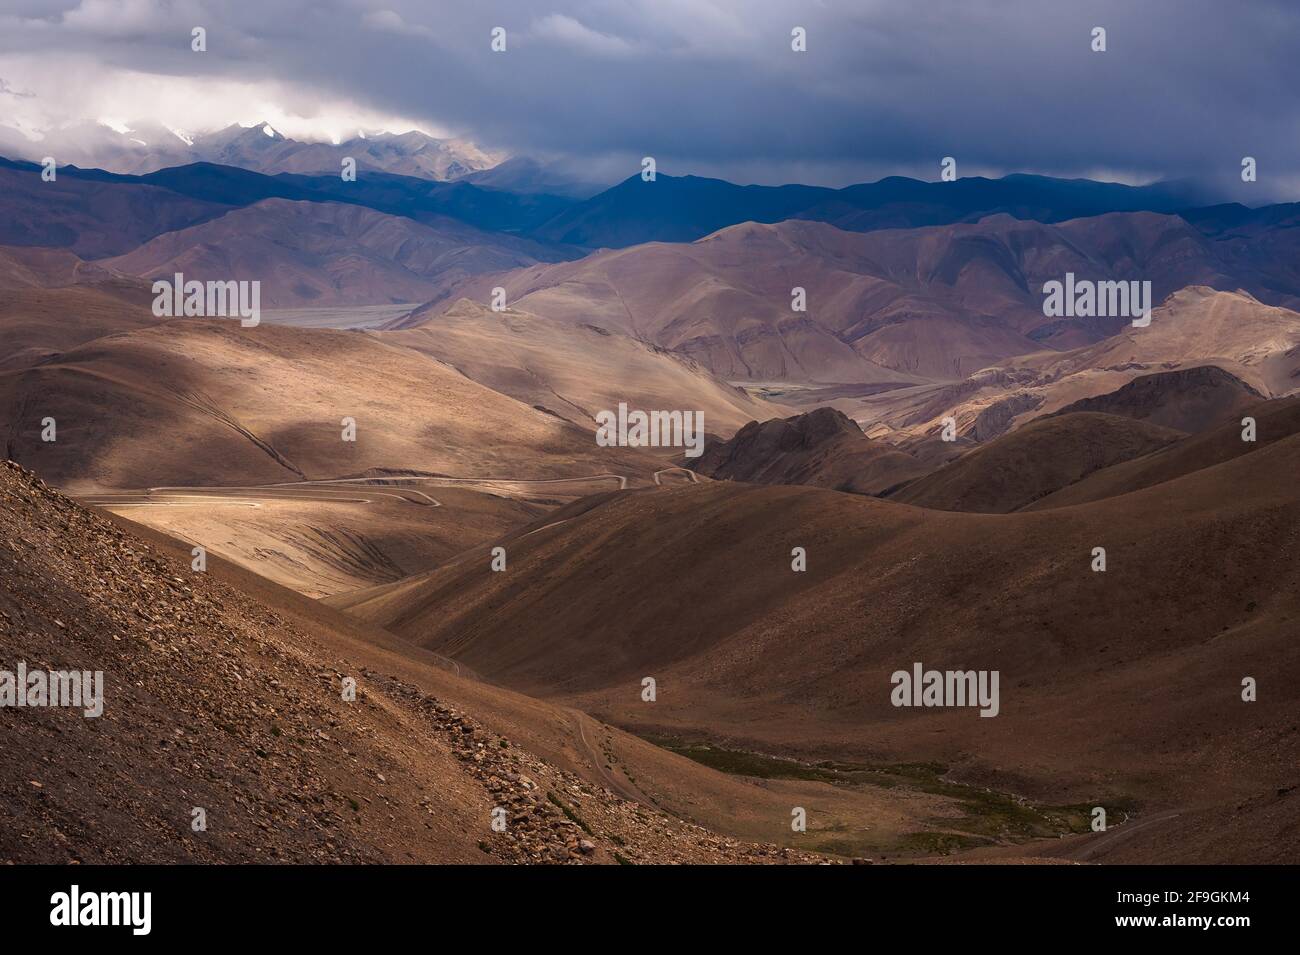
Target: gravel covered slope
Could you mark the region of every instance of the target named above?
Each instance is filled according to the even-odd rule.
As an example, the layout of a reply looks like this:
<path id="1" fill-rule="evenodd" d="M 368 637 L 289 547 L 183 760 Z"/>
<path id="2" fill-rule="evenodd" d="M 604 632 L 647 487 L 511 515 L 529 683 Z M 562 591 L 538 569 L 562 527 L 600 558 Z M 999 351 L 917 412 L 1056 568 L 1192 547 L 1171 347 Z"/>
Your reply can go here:
<path id="1" fill-rule="evenodd" d="M 719 837 L 617 796 L 520 749 L 451 702 L 426 695 L 413 685 L 335 657 L 273 609 L 163 553 L 49 488 L 10 461 L 0 467 L 0 669 L 103 671 L 103 713 L 95 718 L 71 707 L 0 707 L 0 744 L 7 766 L 0 783 L 0 862 L 671 862 L 812 861 L 818 857 Z M 343 699 L 342 679 L 350 676 L 358 683 L 355 702 Z M 496 808 L 505 809 L 505 832 L 490 826 Z M 194 828 L 196 808 L 206 815 L 206 831 Z"/>

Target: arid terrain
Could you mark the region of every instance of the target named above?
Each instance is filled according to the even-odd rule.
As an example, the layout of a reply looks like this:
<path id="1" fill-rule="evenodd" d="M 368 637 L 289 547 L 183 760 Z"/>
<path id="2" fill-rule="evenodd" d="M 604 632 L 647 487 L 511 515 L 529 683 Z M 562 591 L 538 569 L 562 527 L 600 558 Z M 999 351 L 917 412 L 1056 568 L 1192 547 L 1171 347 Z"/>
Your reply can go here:
<path id="1" fill-rule="evenodd" d="M 0 744 L 12 757 L 0 799 L 0 862 L 831 863 L 1286 863 L 1300 858 L 1300 657 L 1293 638 L 1300 611 L 1300 298 L 1294 206 L 1190 205 L 1186 189 L 1014 175 L 931 183 L 894 176 L 845 188 L 741 186 L 708 177 L 626 178 L 605 189 L 592 172 L 417 133 L 305 143 L 262 123 L 160 143 L 100 130 L 75 142 L 104 161 L 44 179 L 28 155 L 0 163 L 0 667 L 103 671 L 104 715 L 26 706 L 0 711 Z M 1150 314 L 1055 317 L 1044 306 L 1044 285 L 1069 273 L 1082 281 L 1151 282 Z M 196 282 L 257 282 L 266 315 L 158 313 L 154 296 L 179 273 Z M 892 683 L 915 668 L 998 675 L 997 701 L 901 705 Z M 334 168 L 354 152 L 362 156 L 355 182 Z"/>
<path id="2" fill-rule="evenodd" d="M 541 704 L 455 675 L 456 666 L 432 655 L 411 653 L 380 632 L 367 630 L 271 584 L 220 566 L 195 576 L 184 553 L 165 540 L 153 544 L 57 494 L 30 474 L 6 463 L 0 471 L 3 578 L 0 607 L 5 649 L 33 667 L 99 667 L 106 677 L 103 723 L 64 710 L 6 714 L 5 735 L 10 768 L 0 809 L 0 856 L 7 862 L 696 862 L 799 862 L 811 858 L 795 850 L 720 837 L 603 787 L 595 747 L 622 735 L 570 710 Z M 496 833 L 489 824 L 497 806 L 508 812 L 509 827 Z M 654 758 L 692 774 L 689 761 L 666 754 Z M 356 681 L 355 701 L 344 700 L 343 679 Z M 193 829 L 195 809 L 203 810 L 207 829 Z M 627 738 L 630 749 L 653 747 Z"/>
<path id="3" fill-rule="evenodd" d="M 1288 622 L 1295 620 L 1297 516 L 1292 484 L 1300 437 L 1290 428 L 1264 447 L 1166 482 L 1083 506 L 1014 515 L 947 514 L 817 490 L 708 486 L 612 495 L 564 521 L 505 542 L 516 567 L 507 589 L 476 569 L 483 556 L 474 554 L 423 576 L 332 601 L 517 688 L 581 706 L 620 725 L 688 741 L 714 740 L 732 749 L 840 762 L 943 764 L 951 777 L 1057 804 L 1120 804 L 1149 813 L 1179 810 L 1186 818 L 1175 838 L 1133 836 L 1124 849 L 1133 860 L 1145 849 L 1167 861 L 1216 850 L 1237 861 L 1287 858 L 1293 846 L 1260 837 L 1261 819 L 1294 812 L 1296 661 L 1286 648 Z M 1006 681 L 999 718 L 983 722 L 970 710 L 922 716 L 889 707 L 889 674 L 915 661 L 965 667 L 997 666 Z M 1241 702 L 1241 680 L 1254 668 L 1277 696 L 1266 705 Z M 1101 545 L 1112 556 L 1105 574 L 1089 569 L 1091 548 Z M 645 675 L 657 679 L 660 697 L 650 706 L 636 692 Z M 792 573 L 789 553 L 796 545 L 808 549 L 808 572 Z M 567 583 L 557 583 L 546 568 L 579 567 Z M 1190 766 L 1200 782 L 1190 803 L 1184 780 Z M 1276 427 L 1294 418 L 1259 409 Z M 583 587 L 601 567 L 599 590 Z"/>

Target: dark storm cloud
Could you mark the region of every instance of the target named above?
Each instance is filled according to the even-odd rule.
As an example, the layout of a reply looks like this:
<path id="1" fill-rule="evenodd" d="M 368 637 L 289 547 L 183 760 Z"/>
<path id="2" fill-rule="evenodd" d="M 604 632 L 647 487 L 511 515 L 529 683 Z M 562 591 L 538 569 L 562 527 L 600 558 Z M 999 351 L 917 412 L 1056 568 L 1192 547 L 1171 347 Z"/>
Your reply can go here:
<path id="1" fill-rule="evenodd" d="M 771 181 L 803 169 L 810 177 L 853 179 L 895 169 L 935 178 L 941 156 L 955 156 L 961 172 L 1013 170 L 1149 178 L 1190 176 L 1235 179 L 1243 155 L 1258 158 L 1262 191 L 1294 192 L 1300 183 L 1300 5 L 1290 3 L 1159 0 L 1152 2 L 985 2 L 830 0 L 797 4 L 770 0 L 511 0 L 507 2 L 288 0 L 228 3 L 194 0 L 95 0 L 59 5 L 10 0 L 0 51 L 95 58 L 102 68 L 270 82 L 292 91 L 293 108 L 309 116 L 314 103 L 340 98 L 457 130 L 491 147 L 588 157 L 656 155 L 665 171 L 698 170 Z M 189 53 L 188 27 L 207 27 L 209 53 Z M 790 30 L 807 28 L 808 52 L 790 51 Z M 507 53 L 490 51 L 490 30 L 507 29 Z M 1106 28 L 1108 51 L 1092 52 L 1090 31 Z"/>

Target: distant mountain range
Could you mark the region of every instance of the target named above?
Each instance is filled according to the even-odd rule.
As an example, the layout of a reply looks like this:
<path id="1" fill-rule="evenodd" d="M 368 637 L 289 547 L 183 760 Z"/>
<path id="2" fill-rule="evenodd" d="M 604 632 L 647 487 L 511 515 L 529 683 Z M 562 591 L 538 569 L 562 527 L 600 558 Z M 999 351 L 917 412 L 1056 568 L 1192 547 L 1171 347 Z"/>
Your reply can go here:
<path id="1" fill-rule="evenodd" d="M 43 140 L 33 141 L 11 127 L 0 126 L 0 153 L 36 162 L 50 155 L 60 165 L 92 166 L 117 173 L 145 174 L 165 168 L 197 162 L 212 162 L 264 173 L 339 173 L 344 157 L 354 158 L 359 171 L 380 171 L 438 181 L 451 180 L 495 166 L 501 159 L 462 139 L 438 139 L 419 132 L 361 134 L 342 143 L 304 142 L 287 137 L 266 122 L 247 127 L 237 124 L 195 137 L 156 123 L 138 123 L 123 131 L 103 124 L 80 124 L 48 132 Z"/>
<path id="2" fill-rule="evenodd" d="M 716 179 L 660 175 L 651 183 L 634 176 L 606 190 L 565 167 L 518 156 L 493 167 L 484 155 L 455 158 L 452 146 L 417 133 L 353 140 L 339 146 L 296 143 L 264 125 L 223 130 L 174 155 L 175 163 L 146 172 L 116 173 L 108 160 L 91 167 L 60 163 L 59 177 L 162 186 L 189 197 L 236 207 L 269 198 L 348 202 L 420 220 L 429 215 L 457 217 L 479 228 L 516 233 L 569 249 L 622 248 L 648 242 L 689 242 L 742 222 L 774 223 L 796 218 L 824 222 L 858 233 L 969 222 L 1000 213 L 1019 219 L 1051 223 L 1115 212 L 1182 213 L 1200 229 L 1213 234 L 1229 229 L 1266 228 L 1300 214 L 1300 203 L 1266 207 L 1269 213 L 1236 204 L 1213 204 L 1217 198 L 1186 182 L 1139 186 L 1016 174 L 997 179 L 971 178 L 945 183 L 895 177 L 838 189 L 801 185 L 743 186 Z M 343 181 L 339 162 L 346 153 L 358 159 L 358 181 Z M 0 167 L 37 171 L 34 161 L 0 159 Z"/>
<path id="3" fill-rule="evenodd" d="M 357 182 L 344 181 L 333 164 L 318 172 L 261 172 L 244 164 L 304 167 L 316 164 L 290 140 L 254 129 L 226 132 L 208 145 L 226 161 L 193 162 L 136 175 L 74 165 L 60 166 L 57 179 L 161 187 L 191 199 L 233 208 L 271 198 L 352 203 L 426 222 L 431 217 L 454 217 L 482 229 L 525 235 L 575 255 L 592 248 L 620 248 L 648 242 L 689 242 L 742 222 L 773 223 L 795 218 L 823 222 L 858 233 L 973 221 L 996 214 L 1048 223 L 1128 211 L 1177 213 L 1208 235 L 1255 235 L 1300 220 L 1300 203 L 1251 209 L 1237 204 L 1206 205 L 1210 198 L 1188 184 L 1168 183 L 1141 187 L 1024 175 L 934 183 L 895 177 L 836 190 L 810 186 L 741 186 L 720 180 L 660 175 L 653 183 L 634 177 L 584 200 L 577 197 L 593 187 L 561 168 L 521 157 L 450 182 L 423 176 L 361 168 Z M 0 244 L 75 247 L 76 241 L 50 224 L 26 232 L 0 224 Z M 0 158 L 0 169 L 39 174 L 35 162 Z M 43 185 L 37 176 L 18 191 L 32 197 L 31 187 Z M 190 224 L 221 210 L 203 210 Z"/>
<path id="4" fill-rule="evenodd" d="M 155 237 L 129 253 L 100 262 L 107 268 L 152 280 L 180 273 L 203 282 L 229 276 L 260 279 L 263 307 L 367 305 L 422 302 L 434 294 L 437 280 L 510 270 L 534 264 L 549 251 L 528 240 L 480 230 L 453 219 L 432 220 L 427 224 L 353 205 L 270 199 L 231 211 L 217 219 Z"/>
<path id="5" fill-rule="evenodd" d="M 1119 211 L 1175 212 L 1214 201 L 1214 197 L 1187 183 L 1161 183 L 1138 187 L 1080 179 L 1067 180 L 1016 173 L 999 179 L 972 177 L 949 182 L 927 182 L 898 176 L 838 189 L 800 185 L 742 186 L 714 178 L 659 176 L 649 183 L 636 176 L 564 211 L 534 231 L 539 238 L 591 248 L 620 248 L 651 241 L 688 242 L 741 222 L 773 223 L 790 219 L 816 220 L 857 232 L 969 222 L 997 213 L 1049 223 Z"/>
<path id="6" fill-rule="evenodd" d="M 587 200 L 371 171 L 348 183 L 335 174 L 266 174 L 214 163 L 193 163 L 137 176 L 63 166 L 54 182 L 43 182 L 36 164 L 0 159 L 0 246 L 66 248 L 85 260 L 112 259 L 111 267 L 147 278 L 182 270 L 197 278 L 261 279 L 270 304 L 286 307 L 428 302 L 411 322 L 428 320 L 462 297 L 483 305 L 493 287 L 506 288 L 509 305 L 563 322 L 596 322 L 692 358 L 727 381 L 891 385 L 958 379 L 1017 354 L 1082 346 L 1116 333 L 1127 318 L 1053 320 L 1043 316 L 1041 286 L 1070 272 L 1084 279 L 1150 280 L 1155 302 L 1188 285 L 1247 291 L 1264 304 L 1300 306 L 1300 203 L 1254 209 L 1228 204 L 1161 213 L 1140 207 L 1172 208 L 1188 194 L 1173 186 L 1136 187 L 1025 176 L 937 184 L 898 179 L 844 189 L 743 187 L 708 179 L 630 180 Z M 616 245 L 642 232 L 672 237 L 588 255 L 589 226 L 607 226 Z M 796 286 L 807 290 L 808 310 L 795 313 L 789 296 Z"/>
<path id="7" fill-rule="evenodd" d="M 233 126 L 194 141 L 194 159 L 266 173 L 339 173 L 345 158 L 355 159 L 358 171 L 378 171 L 438 181 L 448 181 L 496 165 L 499 159 L 465 140 L 440 140 L 417 131 L 359 136 L 338 144 L 301 142 L 285 137 L 265 122 L 249 128 Z"/>
<path id="8" fill-rule="evenodd" d="M 367 173 L 354 182 L 344 182 L 339 175 L 264 174 L 232 166 L 204 162 L 168 168 L 142 175 L 130 175 L 71 166 L 59 168 L 55 183 L 42 182 L 38 164 L 0 158 L 0 178 L 8 185 L 0 195 L 0 207 L 7 211 L 30 204 L 37 212 L 34 221 L 22 224 L 0 220 L 0 244 L 68 247 L 92 256 L 98 253 L 61 224 L 60 196 L 78 216 L 94 218 L 95 209 L 85 198 L 89 194 L 151 196 L 149 204 L 139 204 L 132 218 L 146 220 L 191 199 L 181 215 L 191 217 L 183 225 L 192 225 L 233 209 L 272 198 L 352 204 L 425 222 L 451 217 L 481 229 L 527 235 L 575 201 L 557 196 L 511 192 L 474 185 L 466 181 L 444 182 L 386 173 Z M 131 241 L 139 224 L 115 218 L 111 223 L 110 255 L 125 252 L 139 243 Z"/>

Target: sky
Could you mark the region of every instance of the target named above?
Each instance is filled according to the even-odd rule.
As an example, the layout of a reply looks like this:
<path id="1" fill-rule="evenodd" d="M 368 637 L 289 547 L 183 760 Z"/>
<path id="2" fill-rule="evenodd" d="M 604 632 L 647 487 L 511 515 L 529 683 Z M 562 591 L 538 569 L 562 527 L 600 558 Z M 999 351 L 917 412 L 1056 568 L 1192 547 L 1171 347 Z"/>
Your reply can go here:
<path id="1" fill-rule="evenodd" d="M 954 157 L 959 175 L 1029 172 L 1136 182 L 1188 177 L 1233 186 L 1261 199 L 1300 199 L 1300 3 L 1284 0 L 564 0 L 0 0 L 0 123 L 35 133 L 78 121 L 157 121 L 188 132 L 265 120 L 294 138 L 330 139 L 367 127 L 465 136 L 487 149 L 568 160 L 614 180 L 638 172 L 641 156 L 655 156 L 660 172 L 717 175 L 736 182 L 846 184 L 898 173 L 936 180 L 943 157 Z M 1258 182 L 1240 183 L 1241 161 L 1256 158 Z M 191 51 L 191 30 L 207 30 L 207 52 Z M 795 27 L 806 30 L 806 52 L 791 49 Z M 495 27 L 505 29 L 505 52 L 490 48 Z M 1093 51 L 1095 27 L 1105 29 L 1106 51 Z"/>

